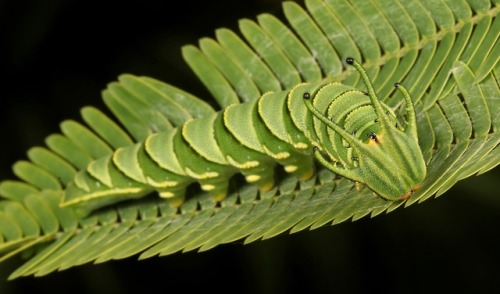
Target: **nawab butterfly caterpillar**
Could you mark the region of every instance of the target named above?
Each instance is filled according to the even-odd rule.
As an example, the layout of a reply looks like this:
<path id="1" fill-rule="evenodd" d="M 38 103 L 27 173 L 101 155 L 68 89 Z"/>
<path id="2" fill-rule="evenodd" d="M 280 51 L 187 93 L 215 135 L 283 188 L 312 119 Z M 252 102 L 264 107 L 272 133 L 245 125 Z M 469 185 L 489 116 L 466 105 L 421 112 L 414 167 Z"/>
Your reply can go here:
<path id="1" fill-rule="evenodd" d="M 218 202 L 227 196 L 230 178 L 237 173 L 241 173 L 248 183 L 256 185 L 264 192 L 275 187 L 275 168 L 279 165 L 302 180 L 307 180 L 315 174 L 315 161 L 337 174 L 365 185 L 383 198 L 393 201 L 406 199 L 417 189 L 426 176 L 426 166 L 419 147 L 413 103 L 407 90 L 396 83 L 396 87 L 404 95 L 406 108 L 406 123 L 400 124 L 392 109 L 378 99 L 368 76 L 360 64 L 352 58 L 347 58 L 347 63 L 353 65 L 361 76 L 367 91 L 361 91 L 350 86 L 334 82 L 302 83 L 288 91 L 266 93 L 256 100 L 230 106 L 202 117 L 189 120 L 177 127 L 150 135 L 133 145 L 116 149 L 111 155 L 103 156 L 93 161 L 78 173 L 65 189 L 61 206 L 75 205 L 87 211 L 125 200 L 140 197 L 155 191 L 163 198 L 169 198 L 171 206 L 179 206 L 183 203 L 187 187 L 196 182 Z"/>
<path id="2" fill-rule="evenodd" d="M 394 86 L 402 92 L 405 100 L 407 121 L 404 130 L 400 129 L 396 118 L 389 108 L 378 99 L 371 82 L 361 65 L 352 58 L 347 58 L 346 62 L 354 66 L 359 73 L 367 89 L 365 99 L 361 98 L 359 92 L 355 91 L 358 97 L 354 98 L 350 102 L 352 106 L 348 109 L 333 106 L 345 93 L 341 94 L 328 105 L 327 115 L 321 113 L 318 109 L 316 99 L 327 99 L 321 89 L 315 96 L 313 101 L 310 93 L 306 92 L 303 96 L 307 109 L 319 120 L 314 122 L 318 134 L 323 134 L 323 138 L 313 149 L 317 160 L 325 167 L 337 174 L 366 185 L 383 198 L 394 201 L 407 199 L 419 188 L 426 175 L 426 166 L 418 142 L 416 119 L 413 103 L 407 90 L 397 82 Z M 320 154 L 319 150 L 324 150 L 333 162 L 327 160 Z M 326 135 L 324 129 L 331 133 Z"/>

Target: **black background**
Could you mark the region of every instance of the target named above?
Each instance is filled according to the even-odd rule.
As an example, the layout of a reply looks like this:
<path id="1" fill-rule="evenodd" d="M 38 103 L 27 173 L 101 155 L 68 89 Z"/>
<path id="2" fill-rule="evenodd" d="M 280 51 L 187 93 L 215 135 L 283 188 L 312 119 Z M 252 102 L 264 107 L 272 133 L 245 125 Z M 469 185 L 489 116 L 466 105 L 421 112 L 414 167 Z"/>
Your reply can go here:
<path id="1" fill-rule="evenodd" d="M 498 288 L 500 273 L 500 230 L 499 171 L 497 167 L 493 172 L 460 183 L 442 197 L 371 219 L 366 218 L 356 221 L 278 237 L 245 245 L 238 243 L 222 245 L 204 253 L 191 252 L 138 261 L 134 258 L 97 265 L 86 265 L 38 278 L 29 277 L 7 282 L 6 277 L 21 263 L 16 257 L 0 265 L 0 293 L 97 293 L 176 292 L 295 293 L 365 293 L 384 292 L 427 293 L 431 292 L 494 293 Z M 261 11 L 281 15 L 280 1 L 165 1 L 160 5 L 150 0 L 127 4 L 117 1 L 0 1 L 1 70 L 5 77 L 0 80 L 1 90 L 0 124 L 1 128 L 0 179 L 13 178 L 10 166 L 18 159 L 23 159 L 29 146 L 42 145 L 46 135 L 58 131 L 58 122 L 70 118 L 79 120 L 79 109 L 85 105 L 93 105 L 104 109 L 99 92 L 121 73 L 151 76 L 179 87 L 201 97 L 210 97 L 181 58 L 180 47 L 186 44 L 196 44 L 199 37 L 214 37 L 214 30 L 223 26 L 237 31 L 237 20 L 244 17 L 253 19 Z"/>

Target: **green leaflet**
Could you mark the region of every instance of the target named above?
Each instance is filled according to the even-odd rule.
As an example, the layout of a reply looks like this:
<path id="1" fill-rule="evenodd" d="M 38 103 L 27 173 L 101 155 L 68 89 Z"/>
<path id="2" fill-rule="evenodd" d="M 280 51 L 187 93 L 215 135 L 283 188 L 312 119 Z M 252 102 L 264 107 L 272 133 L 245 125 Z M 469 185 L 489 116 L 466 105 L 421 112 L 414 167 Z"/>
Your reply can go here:
<path id="1" fill-rule="evenodd" d="M 173 123 L 186 122 L 177 127 L 148 136 L 141 142 L 132 145 L 122 141 L 130 140 L 120 128 L 98 112 L 86 108 L 85 117 L 116 151 L 92 161 L 70 181 L 61 202 L 61 206 L 74 206 L 88 213 L 111 204 L 142 197 L 155 190 L 161 197 L 170 199 L 175 208 L 183 203 L 186 190 L 196 182 L 217 201 L 223 200 L 229 192 L 230 183 L 235 173 L 242 173 L 248 183 L 257 185 L 263 193 L 275 187 L 277 165 L 282 166 L 285 172 L 297 175 L 302 181 L 314 176 L 315 168 L 311 155 L 314 146 L 328 155 L 329 160 L 316 153 L 316 157 L 321 164 L 337 174 L 366 185 L 383 197 L 390 200 L 400 200 L 409 197 L 419 186 L 425 177 L 425 165 L 419 148 L 413 104 L 404 87 L 407 123 L 402 124 L 395 118 L 393 110 L 381 102 L 374 92 L 370 80 L 359 63 L 348 59 L 361 74 L 369 95 L 342 84 L 322 82 L 300 84 L 287 92 L 283 91 L 271 93 L 244 103 L 231 105 L 218 112 L 195 119 L 185 110 L 179 114 L 170 110 L 162 111 L 166 117 L 172 117 Z M 148 104 L 158 109 L 176 107 L 178 98 L 172 98 L 171 103 L 161 107 L 150 93 L 157 93 L 137 82 L 134 89 L 139 97 L 142 93 L 151 100 Z M 122 77 L 122 82 L 128 85 L 140 79 L 129 76 Z M 30 182 L 35 183 L 39 176 Z"/>
<path id="2" fill-rule="evenodd" d="M 206 193 L 187 187 L 193 182 L 225 188 L 219 177 L 210 177 L 212 172 L 231 174 L 244 169 L 222 169 L 232 146 L 239 144 L 249 153 L 234 152 L 232 159 L 241 166 L 261 156 L 263 160 L 281 152 L 296 152 L 292 157 L 300 160 L 282 165 L 301 165 L 300 170 L 310 169 L 310 145 L 333 137 L 333 144 L 322 150 L 346 165 L 355 165 L 351 157 L 359 157 L 357 151 L 343 152 L 345 143 L 330 130 L 324 129 L 304 106 L 287 118 L 288 96 L 294 97 L 298 108 L 304 92 L 312 93 L 339 80 L 351 90 L 365 91 L 358 74 L 349 67 L 342 68 L 342 60 L 351 55 L 362 62 L 375 87 L 374 91 L 403 130 L 407 126 L 403 96 L 394 90 L 394 81 L 407 87 L 415 104 L 419 146 L 428 167 L 427 176 L 421 187 L 404 205 L 409 205 L 443 193 L 459 180 L 479 172 L 486 172 L 500 163 L 497 104 L 500 91 L 498 87 L 498 3 L 494 1 L 373 1 L 361 6 L 361 1 L 332 1 L 306 0 L 307 11 L 294 3 L 283 4 L 288 24 L 281 25 L 267 15 L 239 22 L 243 38 L 225 29 L 218 30 L 215 38 L 184 49 L 184 56 L 222 108 L 248 100 L 248 109 L 229 107 L 236 111 L 227 122 L 207 104 L 181 90 L 152 79 L 127 75 L 110 84 L 103 94 L 104 100 L 123 128 L 123 133 L 92 108 L 83 112 L 88 127 L 72 121 L 63 123 L 63 135 L 48 136 L 46 148 L 31 150 L 30 161 L 18 164 L 16 169 L 21 181 L 4 181 L 0 186 L 1 195 L 0 216 L 2 223 L 9 222 L 1 231 L 0 250 L 2 260 L 20 252 L 44 248 L 10 277 L 36 274 L 41 275 L 87 262 L 122 258 L 138 253 L 144 258 L 184 250 L 205 249 L 244 238 L 246 243 L 288 231 L 292 232 L 393 210 L 403 204 L 382 200 L 369 189 L 342 178 L 337 178 L 321 167 L 308 181 L 276 172 L 276 186 L 267 191 L 258 191 L 255 186 L 236 181 L 224 200 L 218 203 Z M 357 97 L 356 91 L 345 95 L 346 100 L 334 99 L 343 106 L 329 106 L 328 100 L 318 93 L 315 107 L 334 117 L 343 115 L 335 112 L 350 110 L 346 127 L 361 130 L 356 136 L 369 138 L 372 118 L 368 108 L 350 106 L 348 96 Z M 126 189 L 137 189 L 138 200 L 122 204 L 111 198 L 94 206 L 90 200 L 82 200 L 88 207 L 59 207 L 63 193 L 73 189 L 103 191 L 111 186 L 117 188 L 113 197 L 129 199 Z M 185 130 L 199 151 L 189 149 L 177 128 L 191 119 L 205 118 L 215 115 L 207 124 L 213 124 L 214 138 L 224 137 L 223 153 L 217 151 L 212 139 L 204 141 L 196 136 L 204 131 L 199 124 Z M 187 198 L 177 210 L 157 197 L 142 197 L 154 190 L 169 197 L 187 194 Z M 230 125 L 239 130 L 249 126 L 249 121 L 258 122 L 260 112 L 261 123 L 251 129 L 259 134 L 240 133 L 242 142 L 231 138 L 225 127 Z M 209 170 L 200 168 L 202 143 L 212 146 L 205 155 L 216 161 Z M 262 170 L 248 170 L 247 176 L 259 174 L 269 176 L 273 160 Z M 271 137 L 279 139 L 284 145 L 262 147 Z M 182 183 L 180 190 L 169 190 L 170 180 Z M 110 209 L 102 209 L 84 217 L 88 212 L 114 202 Z M 280 38 L 291 33 L 297 35 L 293 40 Z M 281 35 L 274 30 L 284 27 L 290 28 Z M 237 121 L 237 115 L 244 115 L 247 120 Z M 104 181 L 97 187 L 95 177 Z M 180 160 L 171 155 L 184 156 Z"/>

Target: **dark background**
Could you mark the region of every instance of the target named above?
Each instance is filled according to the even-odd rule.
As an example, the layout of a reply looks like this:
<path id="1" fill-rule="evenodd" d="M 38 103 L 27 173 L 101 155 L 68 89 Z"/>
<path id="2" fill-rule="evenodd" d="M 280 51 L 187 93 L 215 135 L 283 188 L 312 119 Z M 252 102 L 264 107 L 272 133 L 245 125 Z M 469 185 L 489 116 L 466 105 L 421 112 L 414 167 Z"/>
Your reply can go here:
<path id="1" fill-rule="evenodd" d="M 364 219 L 278 237 L 245 245 L 238 243 L 223 245 L 204 253 L 193 252 L 139 261 L 134 258 L 97 265 L 86 265 L 39 278 L 28 277 L 9 282 L 4 280 L 20 263 L 16 257 L 0 265 L 0 293 L 120 293 L 188 291 L 250 293 L 364 293 L 385 292 L 426 293 L 430 292 L 493 293 L 499 288 L 500 266 L 500 248 L 499 227 L 500 223 L 499 172 L 497 168 L 490 173 L 461 182 L 442 197 L 371 219 Z M 0 119 L 1 129 L 0 179 L 13 178 L 10 167 L 16 160 L 24 158 L 28 147 L 42 144 L 47 135 L 58 130 L 58 123 L 67 118 L 79 119 L 79 109 L 85 105 L 94 105 L 104 110 L 99 93 L 121 73 L 151 76 L 179 87 L 201 97 L 210 97 L 181 58 L 180 47 L 186 44 L 197 44 L 198 39 L 205 36 L 214 37 L 214 29 L 223 26 L 237 31 L 237 20 L 244 17 L 253 18 L 260 12 L 281 13 L 280 1 L 164 1 L 161 6 L 152 1 L 142 1 L 130 4 L 114 1 L 25 1 L 5 0 L 0 2 L 1 70 L 5 77 L 0 79 L 1 93 Z"/>

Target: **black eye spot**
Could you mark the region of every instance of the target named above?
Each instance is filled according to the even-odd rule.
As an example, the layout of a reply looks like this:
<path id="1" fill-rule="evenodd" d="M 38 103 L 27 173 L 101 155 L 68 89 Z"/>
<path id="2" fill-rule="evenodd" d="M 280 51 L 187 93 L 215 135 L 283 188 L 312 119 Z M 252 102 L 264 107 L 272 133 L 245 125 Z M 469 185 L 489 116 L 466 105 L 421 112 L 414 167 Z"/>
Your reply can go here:
<path id="1" fill-rule="evenodd" d="M 350 144 L 348 144 L 344 147 L 349 148 L 351 147 Z"/>
<path id="2" fill-rule="evenodd" d="M 351 66 L 354 62 L 354 59 L 352 57 L 348 57 L 347 59 L 346 57 L 346 63 L 350 64 Z"/>
<path id="3" fill-rule="evenodd" d="M 373 131 L 372 133 L 368 135 L 370 139 L 376 141 L 377 139 L 377 137 L 375 133 Z"/>
<path id="4" fill-rule="evenodd" d="M 303 94 L 303 99 L 310 99 L 310 93 L 306 92 Z"/>
<path id="5" fill-rule="evenodd" d="M 313 146 L 312 150 L 313 148 L 313 152 L 314 152 L 318 151 L 318 147 L 317 146 Z"/>
<path id="6" fill-rule="evenodd" d="M 380 120 L 376 119 L 375 118 L 374 123 L 378 123 L 378 121 Z"/>
<path id="7" fill-rule="evenodd" d="M 388 111 L 386 111 L 385 114 L 388 115 L 391 113 Z"/>
<path id="8" fill-rule="evenodd" d="M 358 161 L 358 157 L 352 157 L 351 159 L 354 161 Z"/>
<path id="9" fill-rule="evenodd" d="M 352 130 L 352 135 L 356 135 L 357 131 L 358 130 L 354 130 L 353 132 Z"/>
<path id="10" fill-rule="evenodd" d="M 394 88 L 395 86 L 396 88 L 400 86 L 400 84 L 401 83 L 397 82 L 394 84 Z"/>

